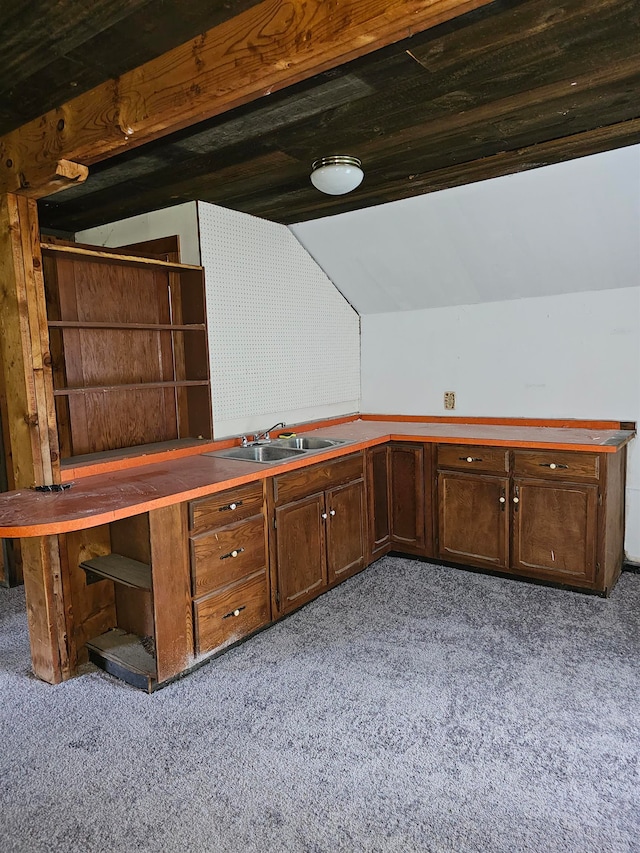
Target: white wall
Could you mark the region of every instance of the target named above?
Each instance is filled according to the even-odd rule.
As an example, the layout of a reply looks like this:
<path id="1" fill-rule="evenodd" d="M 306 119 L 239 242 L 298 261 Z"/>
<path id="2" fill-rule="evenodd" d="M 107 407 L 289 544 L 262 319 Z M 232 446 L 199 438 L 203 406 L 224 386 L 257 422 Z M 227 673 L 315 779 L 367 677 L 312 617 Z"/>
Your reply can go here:
<path id="1" fill-rule="evenodd" d="M 264 429 L 276 422 L 295 423 L 359 411 L 360 381 L 359 317 L 285 226 L 205 203 L 198 203 L 202 260 L 206 277 L 214 424 L 217 437 Z"/>
<path id="2" fill-rule="evenodd" d="M 407 312 L 368 315 L 362 318 L 362 411 L 412 414 L 443 414 L 443 391 L 456 392 L 456 416 L 487 416 L 640 420 L 640 286 L 614 290 L 561 295 Z M 640 560 L 640 452 L 636 438 L 629 450 L 626 546 L 630 559 Z"/>
<path id="3" fill-rule="evenodd" d="M 75 237 L 76 241 L 104 247 L 115 247 L 175 235 L 179 236 L 182 263 L 200 265 L 200 257 L 198 233 L 197 202 L 189 202 L 147 214 L 143 214 L 76 233 Z"/>
<path id="4" fill-rule="evenodd" d="M 640 270 L 640 144 L 563 163 L 292 226 L 293 232 L 361 315 L 519 299 L 528 297 L 621 288 L 637 284 Z"/>

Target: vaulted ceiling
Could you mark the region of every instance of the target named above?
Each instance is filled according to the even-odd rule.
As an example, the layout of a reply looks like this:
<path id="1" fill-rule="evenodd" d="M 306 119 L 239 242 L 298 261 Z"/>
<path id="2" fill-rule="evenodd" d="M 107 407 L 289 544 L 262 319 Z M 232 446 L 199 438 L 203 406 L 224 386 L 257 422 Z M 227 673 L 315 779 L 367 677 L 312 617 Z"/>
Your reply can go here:
<path id="1" fill-rule="evenodd" d="M 41 224 L 47 228 L 73 231 L 196 198 L 284 223 L 300 222 L 640 142 L 640 4 L 635 0 L 497 0 L 466 14 L 269 95 L 267 78 L 263 95 L 240 107 L 91 165 L 88 181 L 39 201 Z M 19 0 L 0 11 L 0 46 L 4 74 L 0 89 L 0 135 L 89 90 L 258 5 L 254 0 L 180 3 L 176 0 Z M 309 184 L 311 161 L 331 153 L 348 153 L 362 158 L 366 178 L 358 190 L 345 197 L 323 196 Z"/>

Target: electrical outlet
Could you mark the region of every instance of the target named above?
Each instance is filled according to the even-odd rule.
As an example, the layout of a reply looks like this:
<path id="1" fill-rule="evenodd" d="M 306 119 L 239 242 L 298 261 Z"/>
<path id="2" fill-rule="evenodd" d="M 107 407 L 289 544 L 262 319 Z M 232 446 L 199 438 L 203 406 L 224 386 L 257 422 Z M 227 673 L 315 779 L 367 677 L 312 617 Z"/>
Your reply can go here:
<path id="1" fill-rule="evenodd" d="M 444 393 L 444 406 L 445 410 L 455 410 L 455 392 L 448 391 Z"/>

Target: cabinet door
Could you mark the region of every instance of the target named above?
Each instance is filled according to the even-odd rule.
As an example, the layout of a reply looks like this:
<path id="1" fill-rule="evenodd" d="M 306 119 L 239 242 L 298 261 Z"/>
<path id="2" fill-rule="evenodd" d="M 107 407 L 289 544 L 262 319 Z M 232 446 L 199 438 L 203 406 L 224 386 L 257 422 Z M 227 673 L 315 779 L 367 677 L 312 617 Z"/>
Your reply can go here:
<path id="1" fill-rule="evenodd" d="M 386 553 L 389 549 L 390 541 L 389 491 L 390 487 L 389 454 L 387 445 L 369 449 L 367 470 L 368 484 L 369 553 L 369 557 L 371 561 Z"/>
<path id="2" fill-rule="evenodd" d="M 328 579 L 331 583 L 354 573 L 364 567 L 365 559 L 365 550 L 364 481 L 361 479 L 326 492 L 325 502 L 327 514 L 326 526 L 327 530 L 327 555 Z"/>
<path id="3" fill-rule="evenodd" d="M 508 491 L 508 479 L 481 475 L 440 472 L 438 476 L 438 500 L 439 556 L 446 560 L 489 568 L 506 568 L 508 564 L 508 537 L 509 513 L 507 509 Z"/>
<path id="4" fill-rule="evenodd" d="M 391 543 L 410 553 L 421 553 L 425 547 L 425 503 L 424 450 L 422 446 L 397 444 L 390 447 L 390 472 L 391 476 L 390 493 L 390 521 Z"/>
<path id="5" fill-rule="evenodd" d="M 277 590 L 280 613 L 286 613 L 308 601 L 320 593 L 327 583 L 325 549 L 325 520 L 324 493 L 319 493 L 277 507 L 275 511 L 276 529 Z"/>
<path id="6" fill-rule="evenodd" d="M 592 581 L 595 577 L 598 498 L 598 489 L 596 485 L 566 484 L 515 478 L 512 501 L 513 535 L 513 550 L 512 567 L 525 573 L 548 577 L 559 582 Z"/>

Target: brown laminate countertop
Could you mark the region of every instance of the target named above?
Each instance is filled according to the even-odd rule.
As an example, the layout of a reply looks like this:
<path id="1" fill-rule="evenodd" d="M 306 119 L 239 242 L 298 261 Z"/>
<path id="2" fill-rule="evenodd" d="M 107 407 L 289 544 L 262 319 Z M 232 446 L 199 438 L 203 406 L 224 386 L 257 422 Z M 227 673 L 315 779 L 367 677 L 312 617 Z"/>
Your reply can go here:
<path id="1" fill-rule="evenodd" d="M 15 538 L 48 535 L 89 528 L 172 504 L 200 497 L 270 476 L 332 459 L 391 440 L 482 445 L 599 452 L 617 452 L 636 434 L 630 430 L 579 428 L 564 426 L 524 426 L 509 424 L 454 422 L 427 422 L 410 420 L 357 419 L 325 426 L 313 431 L 313 435 L 347 439 L 349 443 L 327 451 L 311 453 L 293 462 L 267 464 L 233 460 L 201 454 L 154 462 L 149 455 L 139 467 L 101 473 L 82 478 L 64 492 L 41 493 L 27 489 L 0 494 L 0 538 Z M 298 428 L 308 434 L 311 425 Z"/>

